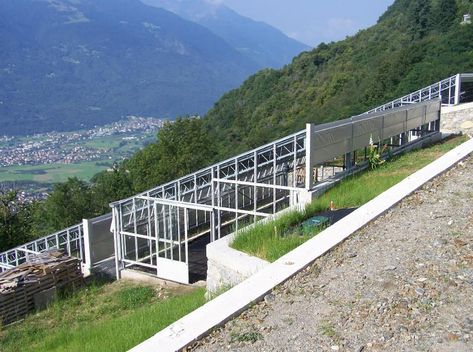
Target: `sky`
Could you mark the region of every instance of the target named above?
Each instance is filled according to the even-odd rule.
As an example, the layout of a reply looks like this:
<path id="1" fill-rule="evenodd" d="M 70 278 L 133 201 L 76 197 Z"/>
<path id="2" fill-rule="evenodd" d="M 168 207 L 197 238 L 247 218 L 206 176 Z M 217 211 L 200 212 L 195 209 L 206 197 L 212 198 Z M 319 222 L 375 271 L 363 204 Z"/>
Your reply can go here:
<path id="1" fill-rule="evenodd" d="M 266 0 L 216 0 L 224 3 L 237 12 L 252 19 L 265 22 L 279 29 L 287 35 L 310 46 L 316 46 L 320 43 L 334 41 L 342 39 L 374 24 L 394 0 Z"/>

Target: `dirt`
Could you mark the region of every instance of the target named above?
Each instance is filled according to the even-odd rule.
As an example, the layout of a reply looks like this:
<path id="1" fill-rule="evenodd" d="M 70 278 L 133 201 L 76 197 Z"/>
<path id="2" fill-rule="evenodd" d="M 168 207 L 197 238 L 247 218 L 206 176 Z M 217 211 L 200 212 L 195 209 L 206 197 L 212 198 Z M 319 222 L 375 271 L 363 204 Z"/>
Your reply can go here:
<path id="1" fill-rule="evenodd" d="M 473 351 L 473 158 L 470 158 L 428 184 L 330 252 L 317 260 L 305 270 L 275 289 L 260 302 L 195 344 L 191 349 L 197 351 L 374 351 Z"/>

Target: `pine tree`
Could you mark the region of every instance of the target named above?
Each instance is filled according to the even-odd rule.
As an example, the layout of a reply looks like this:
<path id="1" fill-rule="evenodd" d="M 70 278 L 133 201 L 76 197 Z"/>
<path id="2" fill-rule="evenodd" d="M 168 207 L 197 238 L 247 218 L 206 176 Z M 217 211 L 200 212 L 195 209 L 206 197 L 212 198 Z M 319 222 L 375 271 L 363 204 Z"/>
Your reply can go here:
<path id="1" fill-rule="evenodd" d="M 418 39 L 422 38 L 426 36 L 430 30 L 432 25 L 432 11 L 431 0 L 416 0 L 411 3 L 408 14 L 409 23 L 411 30 L 412 35 L 414 39 Z"/>
<path id="2" fill-rule="evenodd" d="M 437 4 L 434 9 L 433 20 L 435 28 L 440 31 L 446 31 L 457 19 L 457 6 L 456 1 L 452 0 L 440 0 Z M 460 21 L 459 17 L 457 21 Z"/>

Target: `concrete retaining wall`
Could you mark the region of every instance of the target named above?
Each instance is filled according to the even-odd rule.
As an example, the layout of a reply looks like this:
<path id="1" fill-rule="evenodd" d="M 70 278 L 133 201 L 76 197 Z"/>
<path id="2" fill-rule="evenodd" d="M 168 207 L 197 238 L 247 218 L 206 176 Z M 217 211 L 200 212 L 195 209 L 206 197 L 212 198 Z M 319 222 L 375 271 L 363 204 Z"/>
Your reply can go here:
<path id="1" fill-rule="evenodd" d="M 229 246 L 235 235 L 231 234 L 207 245 L 207 258 L 208 262 L 207 281 L 207 292 L 212 293 L 235 286 L 249 277 L 256 273 L 269 264 L 268 262 L 258 258 L 250 256 L 234 249 Z"/>
<path id="2" fill-rule="evenodd" d="M 473 136 L 473 103 L 467 103 L 456 106 L 450 107 L 442 107 L 441 116 L 441 128 L 442 132 L 455 133 L 461 132 Z"/>

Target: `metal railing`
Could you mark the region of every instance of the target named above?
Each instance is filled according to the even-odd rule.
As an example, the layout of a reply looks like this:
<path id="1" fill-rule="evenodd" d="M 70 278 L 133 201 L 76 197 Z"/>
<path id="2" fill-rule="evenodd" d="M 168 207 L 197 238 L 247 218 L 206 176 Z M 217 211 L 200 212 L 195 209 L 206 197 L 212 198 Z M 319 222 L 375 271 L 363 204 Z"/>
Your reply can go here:
<path id="1" fill-rule="evenodd" d="M 459 100 L 459 90 L 461 83 L 461 73 L 438 82 L 394 100 L 377 107 L 366 112 L 363 114 L 368 114 L 387 110 L 408 105 L 436 99 L 441 99 L 443 105 L 444 104 L 451 105 L 458 104 Z"/>
<path id="2" fill-rule="evenodd" d="M 4 252 L 0 253 L 0 272 L 19 265 L 27 261 L 28 257 L 28 254 L 33 254 L 52 249 L 62 249 L 66 251 L 69 256 L 73 256 L 83 260 L 84 258 L 84 234 L 82 223 L 41 238 L 40 238 Z"/>

